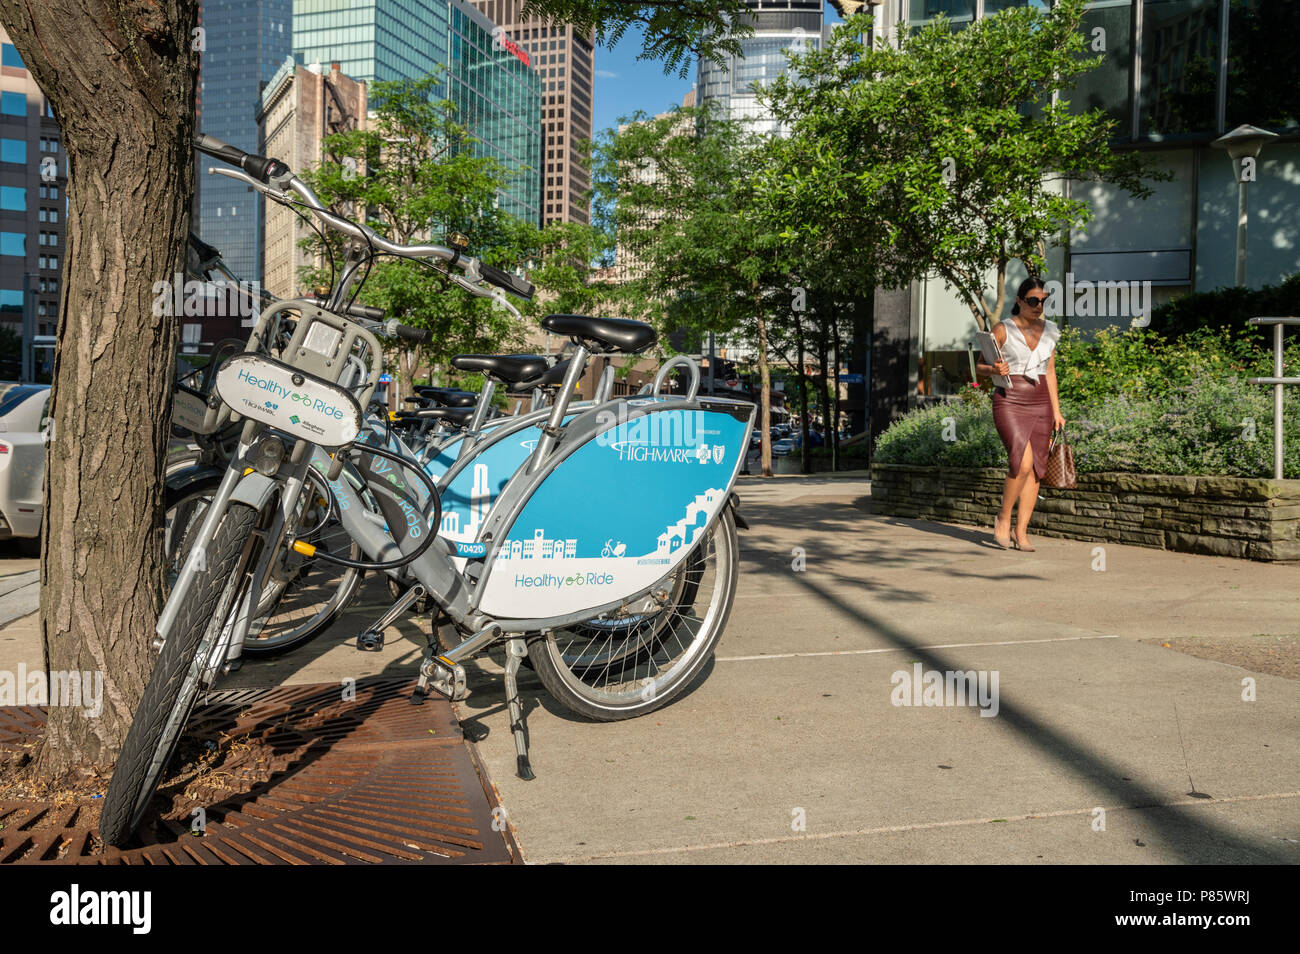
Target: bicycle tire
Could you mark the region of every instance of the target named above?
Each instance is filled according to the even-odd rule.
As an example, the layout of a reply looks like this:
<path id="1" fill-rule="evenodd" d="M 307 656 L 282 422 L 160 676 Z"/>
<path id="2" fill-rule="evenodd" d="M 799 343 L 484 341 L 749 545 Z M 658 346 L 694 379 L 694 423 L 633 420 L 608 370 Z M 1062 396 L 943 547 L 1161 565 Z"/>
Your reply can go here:
<path id="1" fill-rule="evenodd" d="M 205 568 L 200 570 L 153 669 L 110 780 L 100 822 L 100 836 L 107 845 L 119 845 L 128 840 L 138 826 L 173 753 L 200 691 L 207 653 L 242 589 L 243 560 L 259 515 L 255 509 L 242 503 L 231 503 L 212 539 Z"/>
<path id="2" fill-rule="evenodd" d="M 283 636 L 259 639 L 251 630 L 243 644 L 241 655 L 246 658 L 271 658 L 288 652 L 305 644 L 326 630 L 351 603 L 357 592 L 364 572 L 353 568 L 342 568 L 337 584 L 329 599 L 323 602 L 322 607 L 302 627 Z M 217 474 L 176 490 L 168 490 L 166 501 L 166 513 L 170 515 L 191 498 L 214 496 L 222 478 Z M 277 594 L 267 614 L 258 618 L 253 625 L 260 630 L 274 622 L 290 587 L 285 585 Z M 183 538 L 174 549 L 179 556 L 189 551 Z M 355 559 L 360 558 L 360 547 L 353 541 L 351 556 Z M 196 518 L 184 531 L 193 532 L 201 521 Z"/>
<path id="3" fill-rule="evenodd" d="M 596 721 L 616 721 L 643 715 L 662 707 L 690 686 L 709 660 L 725 628 L 734 599 L 738 574 L 738 538 L 731 509 L 726 507 L 703 544 L 705 564 L 714 563 L 714 577 L 709 588 L 708 602 L 697 630 L 690 634 L 689 644 L 684 646 L 675 634 L 683 656 L 665 669 L 652 658 L 635 663 L 637 667 L 648 667 L 649 675 L 638 681 L 636 667 L 631 674 L 620 671 L 617 687 L 593 685 L 593 666 L 576 661 L 582 656 L 571 652 L 554 631 L 533 636 L 528 653 L 537 676 L 556 702 L 577 715 Z M 666 609 L 678 621 L 687 620 L 693 607 L 679 604 Z M 581 622 L 562 632 L 583 639 Z M 702 582 L 697 577 L 689 589 L 693 598 L 699 594 Z M 653 637 L 663 646 L 670 637 L 657 631 Z M 576 662 L 566 664 L 566 654 Z"/>

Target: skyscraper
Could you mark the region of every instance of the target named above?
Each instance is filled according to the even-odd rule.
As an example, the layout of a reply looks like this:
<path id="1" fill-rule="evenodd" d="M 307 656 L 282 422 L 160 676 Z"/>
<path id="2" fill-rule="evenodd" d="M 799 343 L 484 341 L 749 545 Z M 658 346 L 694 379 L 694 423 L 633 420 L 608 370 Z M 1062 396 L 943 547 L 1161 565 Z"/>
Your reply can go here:
<path id="1" fill-rule="evenodd" d="M 202 0 L 200 14 L 202 45 L 197 130 L 253 153 L 260 149 L 256 117 L 262 90 L 291 52 L 292 0 Z M 215 161 L 202 155 L 196 157 L 197 191 L 196 219 L 192 227 L 204 241 L 220 250 L 233 272 L 242 279 L 261 281 L 261 227 L 262 197 L 242 182 L 206 173 Z"/>
<path id="2" fill-rule="evenodd" d="M 303 64 L 338 64 L 340 73 L 366 83 L 422 78 L 435 73 L 442 78 L 438 94 L 456 104 L 457 118 L 479 141 L 474 147 L 476 154 L 497 159 L 511 175 L 500 196 L 501 209 L 535 224 L 541 218 L 541 81 L 525 52 L 500 41 L 496 24 L 465 0 L 357 0 L 341 11 L 336 0 L 294 0 L 294 57 Z"/>
<path id="3" fill-rule="evenodd" d="M 749 0 L 748 5 L 752 11 L 744 19 L 754 27 L 753 35 L 740 39 L 741 54 L 727 57 L 723 63 L 701 58 L 698 74 L 699 104 L 716 103 L 727 118 L 744 121 L 757 132 L 773 131 L 777 125 L 757 99 L 753 85 L 769 83 L 786 71 L 790 52 L 818 48 L 823 39 L 824 21 L 823 0 Z"/>
<path id="4" fill-rule="evenodd" d="M 0 322 L 21 334 L 25 306 L 28 311 L 27 334 L 33 336 L 54 335 L 57 329 L 60 267 L 65 248 L 67 163 L 61 143 L 61 135 L 47 102 L 6 33 L 0 28 L 0 256 Z M 7 360 L 0 370 L 1 378 L 17 379 L 22 371 L 16 360 L 11 368 Z M 36 355 L 37 368 L 49 363 L 53 352 L 43 351 Z"/>
<path id="5" fill-rule="evenodd" d="M 327 70 L 319 66 L 301 67 L 289 56 L 263 92 L 258 118 L 264 153 L 284 162 L 294 171 L 311 168 L 322 160 L 324 136 L 366 127 L 367 114 L 367 86 L 343 75 L 335 63 Z M 264 208 L 264 288 L 279 298 L 293 298 L 299 295 L 299 269 L 312 263 L 312 255 L 297 246 L 300 240 L 312 233 L 310 227 L 292 211 L 270 201 Z"/>
<path id="6" fill-rule="evenodd" d="M 592 138 L 593 66 L 592 36 L 579 34 L 570 24 L 548 24 L 538 17 L 522 17 L 525 0 L 473 0 L 474 5 L 503 30 L 502 43 L 508 42 L 522 50 L 542 78 L 542 119 L 545 135 L 543 222 L 590 222 L 590 174 L 582 160 L 582 144 Z"/>

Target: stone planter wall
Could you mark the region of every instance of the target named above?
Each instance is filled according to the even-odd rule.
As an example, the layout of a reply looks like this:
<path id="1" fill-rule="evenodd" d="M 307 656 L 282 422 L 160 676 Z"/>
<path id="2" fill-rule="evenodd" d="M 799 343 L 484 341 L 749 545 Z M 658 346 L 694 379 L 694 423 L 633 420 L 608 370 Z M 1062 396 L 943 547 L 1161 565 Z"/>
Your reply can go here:
<path id="1" fill-rule="evenodd" d="M 1090 541 L 1124 543 L 1185 552 L 1248 558 L 1263 561 L 1300 560 L 1300 480 L 1284 480 L 1101 473 L 1079 475 L 1077 490 L 1042 489 L 1030 526 L 1030 533 Z M 990 527 L 1001 503 L 1005 470 L 949 468 L 873 463 L 871 496 L 873 513 Z"/>

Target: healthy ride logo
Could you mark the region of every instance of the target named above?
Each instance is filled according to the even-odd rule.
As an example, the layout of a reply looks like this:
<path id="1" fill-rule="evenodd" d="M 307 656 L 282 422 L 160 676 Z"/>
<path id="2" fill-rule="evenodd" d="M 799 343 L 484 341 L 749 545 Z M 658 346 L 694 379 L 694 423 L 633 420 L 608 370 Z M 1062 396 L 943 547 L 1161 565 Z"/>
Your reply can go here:
<path id="1" fill-rule="evenodd" d="M 615 581 L 613 574 L 605 572 L 588 572 L 564 576 L 548 573 L 534 575 L 516 574 L 514 578 L 515 588 L 538 589 L 559 589 L 567 587 L 603 586 L 612 585 Z"/>

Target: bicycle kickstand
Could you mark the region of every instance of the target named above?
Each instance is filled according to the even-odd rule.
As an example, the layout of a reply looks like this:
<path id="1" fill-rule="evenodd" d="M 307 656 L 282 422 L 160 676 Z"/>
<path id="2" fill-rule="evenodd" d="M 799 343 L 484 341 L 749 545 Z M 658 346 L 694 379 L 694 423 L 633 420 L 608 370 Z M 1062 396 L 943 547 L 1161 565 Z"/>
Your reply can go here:
<path id="1" fill-rule="evenodd" d="M 416 583 L 403 593 L 385 613 L 373 624 L 357 636 L 357 649 L 363 651 L 381 651 L 385 643 L 384 630 L 400 617 L 408 608 L 426 594 L 423 584 Z"/>
<path id="2" fill-rule="evenodd" d="M 510 724 L 514 739 L 517 753 L 517 776 L 525 781 L 537 778 L 531 768 L 528 753 L 528 744 L 521 703 L 519 698 L 516 678 L 523 659 L 528 654 L 524 638 L 515 637 L 506 641 L 507 659 L 504 678 L 510 717 Z"/>

